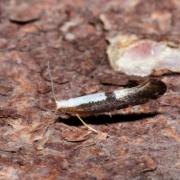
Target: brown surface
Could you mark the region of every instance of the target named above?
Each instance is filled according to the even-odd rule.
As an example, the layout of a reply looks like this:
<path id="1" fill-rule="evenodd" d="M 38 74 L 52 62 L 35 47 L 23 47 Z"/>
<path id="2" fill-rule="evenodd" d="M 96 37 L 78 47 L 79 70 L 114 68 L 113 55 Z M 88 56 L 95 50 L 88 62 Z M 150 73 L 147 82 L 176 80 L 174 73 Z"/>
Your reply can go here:
<path id="1" fill-rule="evenodd" d="M 47 68 L 47 62 L 50 61 L 57 97 L 63 99 L 105 90 L 109 91 L 120 86 L 125 86 L 140 78 L 130 77 L 116 73 L 111 70 L 108 63 L 106 53 L 107 42 L 105 37 L 118 31 L 129 32 L 154 39 L 169 40 L 179 44 L 180 38 L 180 23 L 179 19 L 180 11 L 180 4 L 178 0 L 151 0 L 147 1 L 139 0 L 115 0 L 111 1 L 105 0 L 98 1 L 68 0 L 61 1 L 43 0 L 16 1 L 0 0 L 0 7 L 0 118 L 0 179 L 158 179 L 177 180 L 180 173 L 180 129 L 179 125 L 180 103 L 180 81 L 179 74 L 171 74 L 160 77 L 168 86 L 168 92 L 157 101 L 151 101 L 143 105 L 116 111 L 111 119 L 109 116 L 91 117 L 86 120 L 96 129 L 108 133 L 109 138 L 103 140 L 95 135 L 91 134 L 82 126 L 76 118 L 65 120 L 61 119 L 62 115 L 57 116 L 50 110 L 54 108 Z M 104 15 L 103 22 L 99 15 Z"/>

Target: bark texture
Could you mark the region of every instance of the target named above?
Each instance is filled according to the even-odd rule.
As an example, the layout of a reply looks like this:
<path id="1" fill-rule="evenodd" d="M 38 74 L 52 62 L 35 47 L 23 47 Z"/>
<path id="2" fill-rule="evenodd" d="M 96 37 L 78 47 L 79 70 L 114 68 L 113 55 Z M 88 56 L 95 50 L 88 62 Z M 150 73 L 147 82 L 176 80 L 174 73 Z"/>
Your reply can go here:
<path id="1" fill-rule="evenodd" d="M 95 135 L 90 133 L 79 123 L 78 119 L 70 117 L 65 118 L 62 114 L 54 114 L 54 101 L 51 94 L 51 86 L 48 74 L 47 65 L 49 60 L 55 86 L 55 91 L 58 99 L 65 99 L 99 91 L 109 91 L 119 87 L 127 87 L 143 79 L 122 74 L 114 72 L 109 66 L 106 53 L 107 45 L 107 37 L 120 31 L 134 33 L 139 36 L 148 37 L 149 39 L 170 41 L 176 44 L 180 44 L 180 2 L 176 0 L 150 0 L 146 1 L 140 0 L 87 0 L 25 0 L 0 0 L 0 153 L 0 179 L 90 179 L 138 179 L 177 180 L 180 173 L 179 151 L 180 147 L 180 128 L 179 124 L 180 112 L 180 74 L 169 74 L 157 77 L 165 82 L 168 88 L 166 94 L 157 100 L 153 100 L 143 105 L 128 108 L 113 112 L 112 118 L 106 115 L 84 119 L 96 129 L 107 133 L 109 137 L 103 140 Z"/>

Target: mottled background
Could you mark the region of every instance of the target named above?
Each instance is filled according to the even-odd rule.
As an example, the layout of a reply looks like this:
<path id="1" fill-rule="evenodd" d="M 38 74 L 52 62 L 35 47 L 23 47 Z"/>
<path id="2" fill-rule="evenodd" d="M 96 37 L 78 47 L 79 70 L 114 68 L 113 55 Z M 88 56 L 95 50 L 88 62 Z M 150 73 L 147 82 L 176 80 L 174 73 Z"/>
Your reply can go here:
<path id="1" fill-rule="evenodd" d="M 0 0 L 0 134 L 0 179 L 21 179 L 25 180 L 34 179 L 112 179 L 122 180 L 137 179 L 177 180 L 180 175 L 180 128 L 179 124 L 180 112 L 180 75 L 171 73 L 157 77 L 167 84 L 168 89 L 165 95 L 160 98 L 138 106 L 132 107 L 114 112 L 112 116 L 104 115 L 96 117 L 90 117 L 84 120 L 97 130 L 107 133 L 110 137 L 103 139 L 94 134 L 90 134 L 81 124 L 77 118 L 64 119 L 64 115 L 54 113 L 55 106 L 51 91 L 51 87 L 47 69 L 48 60 L 50 63 L 57 99 L 64 99 L 100 91 L 109 91 L 121 87 L 125 87 L 142 80 L 142 78 L 126 76 L 125 74 L 114 72 L 109 65 L 106 50 L 108 45 L 107 38 L 118 32 L 131 33 L 157 41 L 169 41 L 180 44 L 180 0 L 174 0 L 89 0 L 85 1 L 79 0 Z"/>

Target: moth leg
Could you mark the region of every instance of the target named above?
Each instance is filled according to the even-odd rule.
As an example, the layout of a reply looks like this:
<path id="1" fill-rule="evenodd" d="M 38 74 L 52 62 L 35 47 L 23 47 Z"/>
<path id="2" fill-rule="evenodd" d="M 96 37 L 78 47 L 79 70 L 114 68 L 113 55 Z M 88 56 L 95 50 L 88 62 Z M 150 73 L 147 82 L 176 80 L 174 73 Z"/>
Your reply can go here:
<path id="1" fill-rule="evenodd" d="M 76 117 L 80 120 L 82 124 L 90 130 L 96 133 L 98 133 L 98 131 L 93 128 L 83 121 L 83 119 L 78 115 L 80 114 L 76 114 Z"/>
<path id="2" fill-rule="evenodd" d="M 110 118 L 112 118 L 112 115 L 110 111 L 109 113 L 108 113 Z"/>

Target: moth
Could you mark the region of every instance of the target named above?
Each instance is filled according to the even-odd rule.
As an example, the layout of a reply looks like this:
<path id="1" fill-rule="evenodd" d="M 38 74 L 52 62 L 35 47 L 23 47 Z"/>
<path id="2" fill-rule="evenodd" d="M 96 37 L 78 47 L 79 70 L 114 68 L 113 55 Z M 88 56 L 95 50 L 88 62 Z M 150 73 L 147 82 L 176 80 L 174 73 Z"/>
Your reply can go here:
<path id="1" fill-rule="evenodd" d="M 159 97 L 165 93 L 167 88 L 165 84 L 161 81 L 160 80 L 152 79 L 147 80 L 139 85 L 131 88 L 118 89 L 108 93 L 102 92 L 86 95 L 65 100 L 57 100 L 54 90 L 54 85 L 52 79 L 52 74 L 51 76 L 49 61 L 48 63 L 49 75 L 51 82 L 52 91 L 56 106 L 56 113 L 57 111 L 75 116 L 82 122 L 82 124 L 90 130 L 104 137 L 105 136 L 104 133 L 98 131 L 87 124 L 85 123 L 81 117 L 95 115 L 106 112 L 109 112 L 123 108 L 136 105 L 145 103 L 151 99 L 155 99 Z"/>
<path id="2" fill-rule="evenodd" d="M 139 85 L 131 88 L 118 89 L 108 93 L 102 92 L 86 95 L 65 100 L 57 100 L 55 96 L 54 89 L 54 87 L 51 74 L 50 71 L 50 67 L 49 69 L 49 73 L 51 80 L 51 82 L 52 90 L 56 105 L 56 111 L 69 114 L 75 116 L 90 116 L 106 112 L 111 112 L 111 111 L 120 109 L 128 107 L 145 103 L 151 99 L 156 99 L 165 93 L 167 88 L 165 84 L 165 83 L 160 80 L 155 79 L 151 79 L 147 80 Z"/>
<path id="3" fill-rule="evenodd" d="M 65 100 L 56 100 L 56 105 L 57 111 L 70 114 L 73 115 L 79 114 L 81 116 L 89 116 L 105 112 L 111 112 L 111 111 L 120 109 L 128 107 L 145 103 L 151 99 L 155 99 L 159 97 L 164 94 L 166 90 L 166 86 L 162 81 L 153 79 L 150 79 L 135 87 L 116 90 L 112 92 L 108 93 L 102 92 L 92 94 L 69 99 Z"/>

